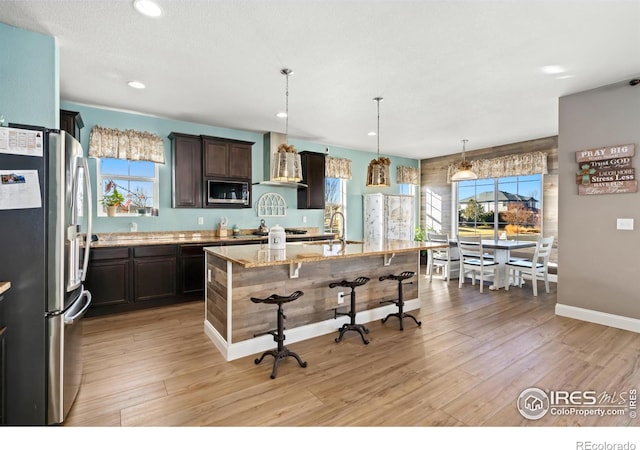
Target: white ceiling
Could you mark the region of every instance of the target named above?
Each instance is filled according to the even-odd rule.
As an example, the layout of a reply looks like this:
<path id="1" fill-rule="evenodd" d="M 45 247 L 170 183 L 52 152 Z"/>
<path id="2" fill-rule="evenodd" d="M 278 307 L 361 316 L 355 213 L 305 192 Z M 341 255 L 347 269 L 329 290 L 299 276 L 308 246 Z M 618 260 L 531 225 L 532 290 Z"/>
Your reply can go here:
<path id="1" fill-rule="evenodd" d="M 156 0 L 163 10 L 161 18 L 149 18 L 136 13 L 130 0 L 86 0 L 12 1 L 0 0 L 0 22 L 56 36 L 60 51 L 60 94 L 62 100 L 217 126 L 247 130 L 284 132 L 285 122 L 274 115 L 285 108 L 285 77 L 279 73 L 284 66 L 295 70 L 289 81 L 289 136 L 342 147 L 376 152 L 376 138 L 366 135 L 377 128 L 375 96 L 384 97 L 380 107 L 380 154 L 423 158 L 459 152 L 466 137 L 469 150 L 558 134 L 558 97 L 640 76 L 640 0 L 583 1 L 547 0 L 530 1 L 272 0 Z M 541 66 L 562 65 L 567 71 L 556 76 L 542 73 Z M 134 90 L 126 85 L 131 79 L 145 82 L 146 90 Z"/>

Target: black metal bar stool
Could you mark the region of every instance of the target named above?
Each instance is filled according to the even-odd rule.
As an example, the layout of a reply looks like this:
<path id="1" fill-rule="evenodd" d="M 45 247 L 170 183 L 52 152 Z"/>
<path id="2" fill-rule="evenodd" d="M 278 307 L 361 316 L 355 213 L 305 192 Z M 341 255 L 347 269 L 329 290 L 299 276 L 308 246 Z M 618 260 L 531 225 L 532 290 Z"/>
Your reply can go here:
<path id="1" fill-rule="evenodd" d="M 412 315 L 403 312 L 404 305 L 403 294 L 403 285 L 408 284 L 413 284 L 413 282 L 403 282 L 406 280 L 415 276 L 415 272 L 409 271 L 405 271 L 398 275 L 388 275 L 379 277 L 380 282 L 388 279 L 398 281 L 398 297 L 397 299 L 381 301 L 380 304 L 393 303 L 398 307 L 398 312 L 388 314 L 381 322 L 385 323 L 389 317 L 394 316 L 399 318 L 400 324 L 400 330 L 404 330 L 403 325 L 403 319 L 407 317 L 413 319 L 418 326 L 421 326 L 421 322 Z"/>
<path id="2" fill-rule="evenodd" d="M 277 329 L 253 335 L 256 336 L 267 334 L 271 334 L 277 343 L 277 349 L 264 352 L 260 358 L 255 359 L 255 364 L 259 364 L 267 354 L 274 357 L 273 368 L 271 375 L 272 379 L 276 378 L 278 366 L 279 362 L 283 359 L 290 356 L 295 358 L 301 367 L 307 367 L 307 363 L 303 361 L 298 354 L 290 351 L 284 344 L 285 339 L 284 330 L 284 321 L 286 317 L 283 311 L 282 305 L 295 300 L 304 295 L 303 291 L 296 291 L 288 296 L 282 296 L 275 294 L 263 299 L 251 297 L 251 301 L 255 303 L 278 304 L 277 319 Z"/>
<path id="3" fill-rule="evenodd" d="M 334 340 L 338 344 L 342 339 L 345 332 L 351 330 L 359 332 L 365 345 L 369 343 L 369 342 L 364 335 L 369 333 L 369 331 L 364 325 L 355 323 L 356 313 L 356 295 L 355 288 L 363 285 L 369 282 L 371 280 L 366 277 L 359 277 L 352 281 L 343 280 L 339 282 L 330 283 L 329 287 L 332 288 L 339 286 L 344 287 L 349 287 L 351 291 L 350 311 L 346 313 L 341 313 L 334 309 L 334 318 L 340 315 L 348 315 L 350 318 L 350 322 L 343 324 L 339 330 L 340 332 L 339 337 Z"/>

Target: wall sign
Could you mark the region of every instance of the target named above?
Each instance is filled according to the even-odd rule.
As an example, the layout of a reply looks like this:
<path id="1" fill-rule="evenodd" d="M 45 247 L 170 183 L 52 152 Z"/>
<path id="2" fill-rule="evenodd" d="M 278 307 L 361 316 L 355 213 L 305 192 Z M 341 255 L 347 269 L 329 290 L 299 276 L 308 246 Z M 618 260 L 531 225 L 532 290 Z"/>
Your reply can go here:
<path id="1" fill-rule="evenodd" d="M 635 143 L 615 146 L 576 151 L 576 161 L 579 167 L 576 173 L 576 180 L 579 195 L 593 195 L 637 192 L 638 188 L 635 170 L 632 166 L 632 158 L 635 154 Z"/>

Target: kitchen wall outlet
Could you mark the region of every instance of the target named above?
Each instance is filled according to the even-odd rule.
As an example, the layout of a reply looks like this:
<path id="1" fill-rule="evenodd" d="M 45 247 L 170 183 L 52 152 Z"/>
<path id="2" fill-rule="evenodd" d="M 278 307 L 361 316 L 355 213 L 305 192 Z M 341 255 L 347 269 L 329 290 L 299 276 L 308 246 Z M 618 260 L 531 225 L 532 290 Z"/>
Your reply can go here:
<path id="1" fill-rule="evenodd" d="M 208 269 L 207 274 L 207 278 L 209 283 L 211 283 L 212 279 L 211 274 L 211 269 Z"/>
<path id="2" fill-rule="evenodd" d="M 338 304 L 343 304 L 344 302 L 344 292 L 338 292 Z"/>
<path id="3" fill-rule="evenodd" d="M 131 222 L 130 225 L 130 231 L 133 232 L 137 232 L 137 223 L 135 222 Z"/>
<path id="4" fill-rule="evenodd" d="M 198 225 L 203 225 L 204 223 L 204 218 L 202 217 L 198 217 L 197 221 Z"/>
<path id="5" fill-rule="evenodd" d="M 306 224 L 307 222 L 307 217 L 305 214 L 302 218 L 302 222 Z"/>

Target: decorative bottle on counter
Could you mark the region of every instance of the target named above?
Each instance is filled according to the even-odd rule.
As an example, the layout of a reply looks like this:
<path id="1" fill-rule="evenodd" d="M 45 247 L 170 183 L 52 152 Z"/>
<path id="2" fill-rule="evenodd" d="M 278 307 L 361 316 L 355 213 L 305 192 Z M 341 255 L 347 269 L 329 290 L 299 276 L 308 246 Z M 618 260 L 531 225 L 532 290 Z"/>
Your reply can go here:
<path id="1" fill-rule="evenodd" d="M 276 224 L 270 228 L 268 236 L 268 248 L 275 250 L 284 250 L 286 247 L 286 235 L 283 227 Z"/>

